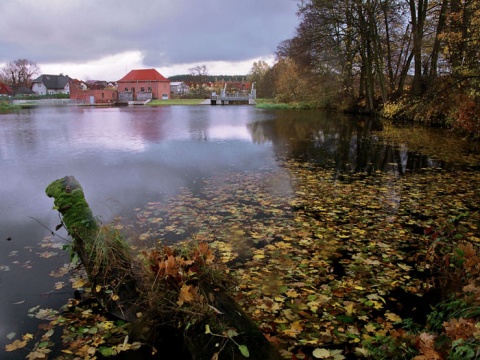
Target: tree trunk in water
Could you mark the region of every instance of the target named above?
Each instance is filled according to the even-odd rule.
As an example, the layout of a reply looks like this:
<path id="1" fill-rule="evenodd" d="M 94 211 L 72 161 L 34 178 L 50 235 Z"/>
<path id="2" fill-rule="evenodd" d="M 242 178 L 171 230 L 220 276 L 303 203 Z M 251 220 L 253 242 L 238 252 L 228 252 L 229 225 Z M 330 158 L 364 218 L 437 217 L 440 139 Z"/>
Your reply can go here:
<path id="1" fill-rule="evenodd" d="M 95 218 L 85 199 L 82 187 L 73 176 L 67 176 L 51 183 L 46 190 L 47 196 L 54 198 L 55 208 L 62 214 L 64 226 L 73 240 L 73 249 L 81 260 L 94 289 L 99 285 L 99 290 L 94 294 L 107 311 L 120 318 L 129 321 L 133 321 L 138 310 L 135 305 L 139 295 L 137 289 L 132 266 L 134 265 L 128 246 L 124 240 L 119 237 L 107 237 Z M 117 294 L 118 299 L 112 300 L 112 293 Z"/>
<path id="2" fill-rule="evenodd" d="M 141 281 L 148 277 L 140 272 L 146 269 L 135 262 L 128 245 L 121 235 L 108 227 L 100 227 L 86 202 L 82 188 L 73 176 L 68 176 L 51 183 L 46 190 L 48 196 L 54 198 L 55 207 L 62 215 L 64 225 L 73 240 L 73 248 L 83 264 L 92 284 L 92 291 L 105 309 L 114 315 L 131 322 L 136 323 L 138 313 L 148 313 L 154 299 L 148 298 L 144 291 L 152 286 Z M 280 355 L 263 335 L 259 329 L 234 300 L 231 296 L 210 280 L 200 280 L 198 284 L 199 291 L 205 300 L 207 307 L 216 310 L 193 324 L 166 321 L 162 317 L 153 315 L 149 321 L 153 326 L 157 334 L 165 334 L 184 340 L 184 346 L 194 360 L 227 359 L 244 359 L 273 360 L 280 359 Z M 164 342 L 162 346 L 169 345 Z M 116 295 L 113 300 L 112 294 Z"/>

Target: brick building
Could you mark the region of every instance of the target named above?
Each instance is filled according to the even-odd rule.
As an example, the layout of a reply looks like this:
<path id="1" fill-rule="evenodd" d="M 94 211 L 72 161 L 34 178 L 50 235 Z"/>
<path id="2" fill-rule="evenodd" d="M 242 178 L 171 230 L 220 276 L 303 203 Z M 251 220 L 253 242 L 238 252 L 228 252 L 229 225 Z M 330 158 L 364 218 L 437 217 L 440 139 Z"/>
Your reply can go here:
<path id="1" fill-rule="evenodd" d="M 113 104 L 118 101 L 118 93 L 117 89 L 111 88 L 105 88 L 101 89 L 95 88 L 86 88 L 85 83 L 78 80 L 70 80 L 70 99 L 82 102 L 86 104 L 94 105 L 97 104 Z"/>
<path id="2" fill-rule="evenodd" d="M 145 101 L 151 99 L 170 99 L 170 81 L 164 77 L 157 71 L 154 69 L 141 69 L 139 70 L 132 70 L 126 75 L 122 79 L 118 80 L 117 85 L 119 93 L 119 101 Z"/>

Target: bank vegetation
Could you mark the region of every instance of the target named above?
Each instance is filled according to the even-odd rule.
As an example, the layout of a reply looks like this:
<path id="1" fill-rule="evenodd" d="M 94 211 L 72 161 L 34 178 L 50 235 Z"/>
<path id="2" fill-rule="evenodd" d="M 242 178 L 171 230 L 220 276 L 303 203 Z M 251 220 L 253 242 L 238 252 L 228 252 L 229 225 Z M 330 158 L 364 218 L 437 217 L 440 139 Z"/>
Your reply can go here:
<path id="1" fill-rule="evenodd" d="M 274 98 L 275 102 L 351 112 L 377 113 L 392 119 L 413 120 L 430 125 L 453 127 L 469 134 L 476 138 L 480 137 L 480 93 L 479 89 L 480 79 L 479 48 L 480 34 L 480 0 L 438 0 L 377 0 L 336 2 L 329 0 L 306 0 L 300 2 L 298 9 L 299 23 L 294 36 L 278 45 L 277 62 L 272 68 L 262 61 L 254 63 L 249 75 L 251 81 L 255 82 L 259 97 Z"/>

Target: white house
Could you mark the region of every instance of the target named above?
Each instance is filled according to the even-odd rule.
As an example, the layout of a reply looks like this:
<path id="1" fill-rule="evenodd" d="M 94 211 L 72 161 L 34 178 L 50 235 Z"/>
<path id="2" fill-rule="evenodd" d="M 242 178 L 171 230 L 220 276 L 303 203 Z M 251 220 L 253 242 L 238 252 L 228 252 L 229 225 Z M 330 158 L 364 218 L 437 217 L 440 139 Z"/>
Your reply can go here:
<path id="1" fill-rule="evenodd" d="M 185 94 L 189 92 L 189 87 L 183 82 L 171 82 L 170 85 L 170 90 L 172 94 L 177 95 L 181 95 Z"/>
<path id="2" fill-rule="evenodd" d="M 43 95 L 50 94 L 48 95 L 57 94 L 70 94 L 70 81 L 71 79 L 67 76 L 61 74 L 59 75 L 42 75 L 33 81 L 32 85 L 32 89 L 36 94 Z"/>

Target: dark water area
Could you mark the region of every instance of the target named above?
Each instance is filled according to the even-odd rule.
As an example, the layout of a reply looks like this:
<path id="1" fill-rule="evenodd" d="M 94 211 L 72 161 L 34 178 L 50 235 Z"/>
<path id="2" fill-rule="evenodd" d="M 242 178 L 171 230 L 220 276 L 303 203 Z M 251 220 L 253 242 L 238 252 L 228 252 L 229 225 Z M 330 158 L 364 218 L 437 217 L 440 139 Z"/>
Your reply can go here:
<path id="1" fill-rule="evenodd" d="M 313 162 L 319 166 L 337 169 L 337 175 L 354 172 L 371 173 L 378 170 L 392 172 L 400 176 L 427 167 L 447 167 L 452 165 L 417 152 L 411 152 L 405 144 L 381 141 L 377 135 L 383 131 L 382 122 L 371 118 L 356 118 L 314 111 L 279 111 L 263 110 L 248 106 L 177 106 L 160 108 L 128 107 L 122 108 L 42 107 L 0 116 L 0 359 L 23 359 L 29 351 L 4 352 L 5 345 L 25 333 L 36 333 L 39 320 L 29 317 L 28 310 L 36 306 L 57 309 L 74 295 L 67 276 L 53 277 L 49 274 L 70 261 L 62 246 L 68 242 L 65 231 L 59 230 L 59 236 L 51 237 L 51 232 L 60 221 L 58 214 L 52 208 L 54 202 L 45 195 L 45 187 L 54 180 L 69 175 L 75 176 L 82 186 L 93 212 L 105 222 L 110 222 L 118 215 L 127 214 L 135 208 L 176 195 L 185 187 L 195 194 L 201 194 L 204 179 L 226 175 L 232 172 L 259 172 L 273 170 L 283 171 L 280 160 L 290 159 Z M 280 184 L 278 191 L 290 192 L 289 184 Z"/>

